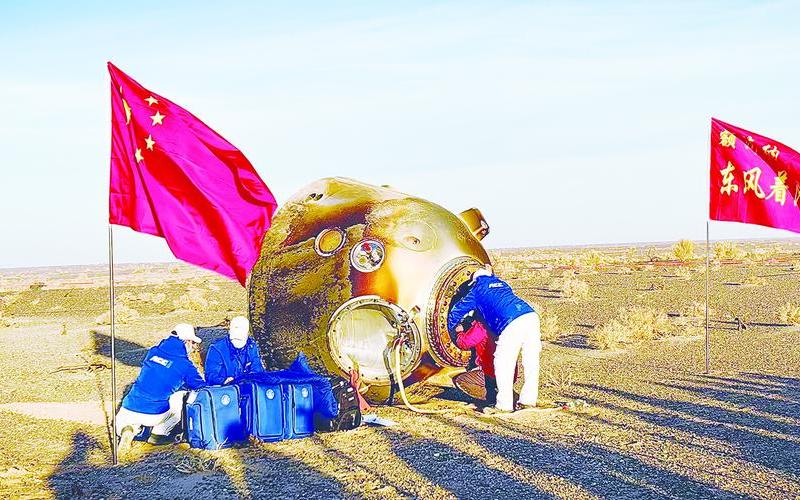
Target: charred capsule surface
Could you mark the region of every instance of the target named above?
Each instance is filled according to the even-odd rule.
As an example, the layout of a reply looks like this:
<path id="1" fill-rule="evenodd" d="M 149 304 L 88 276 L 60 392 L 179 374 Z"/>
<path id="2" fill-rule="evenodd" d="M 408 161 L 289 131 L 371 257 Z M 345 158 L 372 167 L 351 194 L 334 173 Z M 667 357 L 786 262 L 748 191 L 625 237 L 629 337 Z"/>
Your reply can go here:
<path id="1" fill-rule="evenodd" d="M 252 329 L 268 368 L 284 368 L 302 350 L 317 370 L 343 375 L 356 368 L 369 388 L 368 396 L 375 401 L 387 393 L 391 382 L 391 349 L 398 337 L 403 337 L 400 367 L 406 385 L 421 381 L 443 370 L 466 366 L 470 353 L 460 350 L 451 340 L 445 324 L 452 297 L 476 268 L 490 260 L 479 240 L 488 232 L 488 226 L 477 209 L 471 209 L 458 216 L 431 202 L 385 187 L 377 187 L 342 177 L 318 180 L 299 191 L 277 212 L 263 242 L 260 258 L 253 270 L 249 285 L 249 303 Z"/>

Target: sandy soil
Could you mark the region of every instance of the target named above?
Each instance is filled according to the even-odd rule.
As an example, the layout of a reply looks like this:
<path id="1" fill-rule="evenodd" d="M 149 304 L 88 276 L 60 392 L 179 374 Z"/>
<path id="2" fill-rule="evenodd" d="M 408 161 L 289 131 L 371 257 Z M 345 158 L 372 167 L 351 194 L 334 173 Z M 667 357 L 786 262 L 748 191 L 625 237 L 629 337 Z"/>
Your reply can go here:
<path id="1" fill-rule="evenodd" d="M 586 400 L 588 407 L 548 414 L 530 414 L 502 420 L 486 418 L 466 408 L 464 395 L 453 389 L 443 391 L 428 404 L 451 412 L 427 417 L 389 406 L 375 412 L 399 423 L 394 428 L 362 427 L 354 431 L 319 435 L 306 439 L 209 452 L 137 443 L 128 459 L 116 468 L 110 464 L 108 421 L 110 398 L 108 325 L 101 325 L 108 298 L 105 269 L 91 266 L 0 271 L 0 416 L 0 497 L 183 498 L 286 496 L 341 497 L 606 497 L 639 498 L 734 497 L 797 498 L 800 492 L 800 330 L 780 320 L 779 307 L 789 302 L 800 303 L 800 247 L 793 243 L 758 242 L 741 246 L 739 259 L 715 261 L 712 272 L 712 374 L 704 375 L 703 338 L 695 326 L 666 337 L 603 351 L 587 347 L 588 336 L 619 315 L 620 307 L 636 305 L 674 314 L 673 318 L 704 297 L 703 259 L 674 263 L 667 247 L 495 251 L 498 273 L 549 316 L 558 316 L 557 334 L 545 346 L 542 363 L 543 397 L 553 400 Z M 237 284 L 184 265 L 119 266 L 118 301 L 129 309 L 118 328 L 118 391 L 135 378 L 142 355 L 177 321 L 213 325 L 246 310 L 245 291 Z M 588 289 L 570 298 L 563 285 L 565 275 L 588 284 Z"/>

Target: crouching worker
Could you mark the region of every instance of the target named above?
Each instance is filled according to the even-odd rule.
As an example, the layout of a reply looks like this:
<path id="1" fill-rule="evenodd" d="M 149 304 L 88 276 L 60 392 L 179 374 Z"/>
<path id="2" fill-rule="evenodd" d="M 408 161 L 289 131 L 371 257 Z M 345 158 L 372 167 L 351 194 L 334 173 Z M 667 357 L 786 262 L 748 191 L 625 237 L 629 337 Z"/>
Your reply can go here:
<path id="1" fill-rule="evenodd" d="M 249 337 L 249 322 L 245 317 L 237 316 L 231 320 L 228 337 L 219 340 L 212 344 L 207 353 L 204 368 L 207 382 L 211 385 L 223 385 L 238 381 L 244 377 L 265 371 L 259 355 L 258 348 L 254 340 Z"/>
<path id="2" fill-rule="evenodd" d="M 118 451 L 125 452 L 129 448 L 133 438 L 141 431 L 142 427 L 152 427 L 148 442 L 152 444 L 164 444 L 173 442 L 171 432 L 181 422 L 186 391 L 202 388 L 205 383 L 196 366 L 191 362 L 189 355 L 196 350 L 201 340 L 195 333 L 194 328 L 190 324 L 182 323 L 175 326 L 171 334 L 157 345 L 148 350 L 139 375 L 128 393 L 124 398 L 120 409 L 116 416 L 117 432 L 120 438 Z"/>
<path id="3" fill-rule="evenodd" d="M 463 350 L 469 350 L 474 349 L 476 362 L 484 374 L 484 384 L 486 392 L 485 403 L 489 406 L 496 405 L 497 389 L 494 366 L 494 356 L 496 348 L 495 338 L 488 330 L 483 322 L 473 314 L 457 325 L 455 331 L 457 335 L 455 342 L 458 347 Z"/>
<path id="4" fill-rule="evenodd" d="M 489 413 L 514 411 L 513 389 L 517 360 L 521 352 L 525 380 L 519 398 L 519 407 L 535 407 L 538 399 L 539 359 L 541 349 L 540 318 L 532 307 L 516 295 L 508 284 L 492 274 L 491 266 L 487 265 L 473 274 L 468 293 L 453 305 L 448 317 L 448 328 L 452 331 L 468 312 L 474 310 L 483 318 L 491 331 L 496 333 L 497 339 L 494 357 L 494 366 L 497 384 L 497 399 L 494 411 L 487 409 Z"/>

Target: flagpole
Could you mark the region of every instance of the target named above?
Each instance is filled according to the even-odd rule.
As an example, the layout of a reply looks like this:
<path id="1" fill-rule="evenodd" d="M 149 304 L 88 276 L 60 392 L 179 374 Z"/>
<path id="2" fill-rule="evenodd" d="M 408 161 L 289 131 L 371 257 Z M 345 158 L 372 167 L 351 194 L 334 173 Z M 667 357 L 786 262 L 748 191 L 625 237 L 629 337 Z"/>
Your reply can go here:
<path id="1" fill-rule="evenodd" d="M 706 293 L 705 310 L 705 373 L 710 375 L 710 347 L 709 324 L 709 287 L 710 265 L 710 232 L 709 228 L 711 222 L 707 220 L 706 227 L 706 284 L 705 289 Z"/>
<path id="2" fill-rule="evenodd" d="M 111 444 L 113 465 L 118 465 L 116 406 L 117 402 L 116 383 L 115 354 L 115 288 L 114 275 L 113 252 L 113 226 L 109 223 L 108 230 L 109 262 L 109 295 L 110 329 L 111 361 L 111 384 L 112 402 L 111 406 L 112 422 L 112 440 Z"/>

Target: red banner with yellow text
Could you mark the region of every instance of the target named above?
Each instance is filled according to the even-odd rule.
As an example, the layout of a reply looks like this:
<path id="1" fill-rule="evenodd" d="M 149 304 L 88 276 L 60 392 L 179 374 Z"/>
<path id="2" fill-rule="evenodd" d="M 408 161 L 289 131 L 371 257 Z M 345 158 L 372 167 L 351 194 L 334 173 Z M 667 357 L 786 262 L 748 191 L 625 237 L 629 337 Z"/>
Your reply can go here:
<path id="1" fill-rule="evenodd" d="M 741 222 L 800 232 L 800 154 L 780 142 L 712 118 L 711 133 L 710 190 L 709 218 L 715 220 Z"/>

